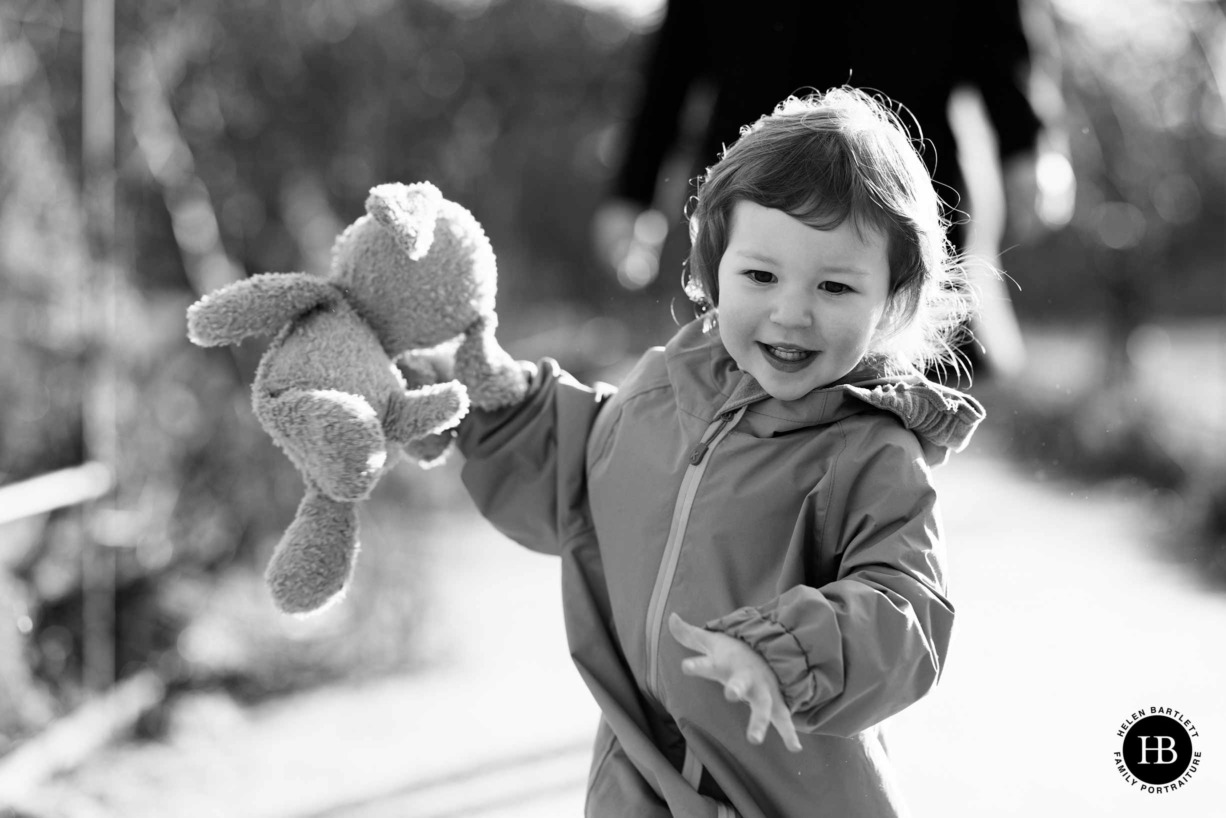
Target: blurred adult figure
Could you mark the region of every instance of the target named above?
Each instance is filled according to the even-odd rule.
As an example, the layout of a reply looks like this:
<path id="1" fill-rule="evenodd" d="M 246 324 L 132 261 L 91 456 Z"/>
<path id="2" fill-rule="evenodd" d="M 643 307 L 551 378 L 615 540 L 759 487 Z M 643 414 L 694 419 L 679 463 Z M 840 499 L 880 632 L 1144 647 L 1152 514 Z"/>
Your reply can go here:
<path id="1" fill-rule="evenodd" d="M 761 0 L 749 5 L 722 0 L 670 0 L 645 67 L 642 96 L 610 195 L 596 212 L 592 233 L 597 253 L 627 288 L 680 294 L 681 248 L 664 256 L 662 281 L 657 280 L 666 233 L 680 222 L 677 179 L 668 179 L 667 164 L 683 137 L 687 100 L 695 89 L 706 88 L 711 96 L 699 143 L 680 173 L 688 173 L 685 196 L 693 191 L 691 182 L 737 138 L 740 128 L 756 120 L 790 94 L 848 84 L 882 93 L 905 107 L 923 132 L 923 156 L 956 224 L 950 236 L 961 251 L 987 262 L 967 265 L 972 284 L 978 291 L 982 310 L 972 325 L 976 341 L 965 349 L 976 368 L 1005 376 L 1014 375 L 1024 361 L 1021 337 L 1004 282 L 992 273 L 1005 234 L 1014 242 L 1033 234 L 1037 224 L 1066 222 L 1072 210 L 1072 177 L 1059 128 L 1042 120 L 1032 99 L 1031 48 L 1022 24 L 1019 0 L 867 0 L 860 2 Z M 961 146 L 975 178 L 965 178 L 950 110 L 953 94 L 964 87 L 978 92 L 990 128 L 971 129 L 971 138 L 985 143 Z M 1058 92 L 1049 84 L 1046 106 L 1058 115 Z M 995 157 L 983 147 L 995 138 Z"/>

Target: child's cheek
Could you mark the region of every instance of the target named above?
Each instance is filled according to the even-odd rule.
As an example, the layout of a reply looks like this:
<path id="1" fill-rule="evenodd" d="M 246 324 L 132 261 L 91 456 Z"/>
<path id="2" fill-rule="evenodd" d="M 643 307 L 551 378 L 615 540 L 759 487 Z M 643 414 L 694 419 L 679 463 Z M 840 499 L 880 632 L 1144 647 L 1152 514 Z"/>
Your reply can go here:
<path id="1" fill-rule="evenodd" d="M 726 313 L 717 317 L 715 328 L 719 338 L 725 349 L 733 358 L 739 368 L 744 368 L 744 362 L 740 360 L 738 341 L 738 336 L 736 332 L 736 315 Z"/>

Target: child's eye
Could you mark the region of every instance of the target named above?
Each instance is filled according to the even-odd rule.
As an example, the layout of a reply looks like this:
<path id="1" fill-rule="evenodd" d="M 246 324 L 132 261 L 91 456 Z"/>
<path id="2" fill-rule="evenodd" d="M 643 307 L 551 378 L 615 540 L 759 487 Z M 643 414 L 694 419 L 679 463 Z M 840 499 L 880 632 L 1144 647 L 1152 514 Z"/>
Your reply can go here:
<path id="1" fill-rule="evenodd" d="M 853 288 L 843 283 L 832 281 L 825 281 L 820 284 L 819 288 L 831 294 L 838 295 L 853 292 Z"/>
<path id="2" fill-rule="evenodd" d="M 758 270 L 748 270 L 744 274 L 756 283 L 763 284 L 773 283 L 776 279 L 775 275 L 769 272 Z"/>

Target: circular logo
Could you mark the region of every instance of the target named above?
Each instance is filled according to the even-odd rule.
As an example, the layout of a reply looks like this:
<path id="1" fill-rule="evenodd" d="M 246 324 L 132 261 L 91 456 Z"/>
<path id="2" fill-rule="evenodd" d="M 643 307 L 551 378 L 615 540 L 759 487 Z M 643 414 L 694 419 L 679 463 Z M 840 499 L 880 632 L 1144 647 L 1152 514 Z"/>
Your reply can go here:
<path id="1" fill-rule="evenodd" d="M 1171 708 L 1151 707 L 1131 713 L 1116 733 L 1123 739 L 1121 749 L 1115 753 L 1117 770 L 1129 784 L 1147 793 L 1168 792 L 1184 786 L 1199 767 L 1201 755 L 1194 746 L 1194 739 L 1200 736 L 1190 718 Z"/>
<path id="2" fill-rule="evenodd" d="M 1126 767 L 1140 781 L 1154 785 L 1167 784 L 1181 777 L 1191 764 L 1192 754 L 1192 742 L 1187 730 L 1180 723 L 1165 715 L 1153 715 L 1140 719 L 1126 733 L 1123 744 L 1123 756 Z"/>

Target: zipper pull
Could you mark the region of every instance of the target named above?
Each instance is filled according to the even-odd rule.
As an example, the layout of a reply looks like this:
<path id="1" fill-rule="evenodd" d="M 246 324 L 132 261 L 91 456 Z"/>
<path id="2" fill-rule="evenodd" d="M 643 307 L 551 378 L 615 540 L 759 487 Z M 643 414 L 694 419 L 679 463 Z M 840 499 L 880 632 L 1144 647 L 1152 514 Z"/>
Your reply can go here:
<path id="1" fill-rule="evenodd" d="M 699 465 L 705 456 L 709 448 L 712 441 L 716 438 L 732 417 L 732 413 L 726 413 L 721 415 L 719 424 L 711 434 L 697 444 L 691 453 L 689 459 L 689 463 L 694 466 Z"/>

